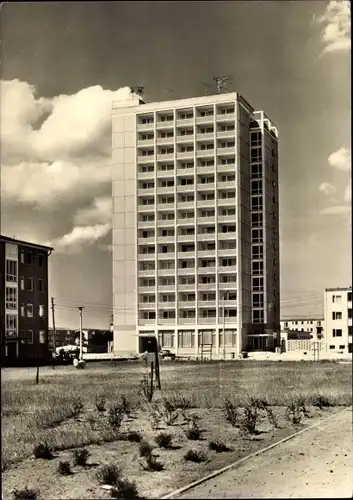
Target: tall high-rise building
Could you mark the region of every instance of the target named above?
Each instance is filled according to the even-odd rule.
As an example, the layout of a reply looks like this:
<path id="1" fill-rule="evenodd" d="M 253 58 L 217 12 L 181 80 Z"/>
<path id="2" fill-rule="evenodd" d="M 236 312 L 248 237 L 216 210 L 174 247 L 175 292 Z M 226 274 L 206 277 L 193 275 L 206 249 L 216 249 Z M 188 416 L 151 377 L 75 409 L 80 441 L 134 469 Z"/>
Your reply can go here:
<path id="1" fill-rule="evenodd" d="M 114 348 L 115 353 L 144 352 L 148 338 L 157 336 L 160 346 L 174 350 L 178 354 L 197 355 L 212 349 L 212 357 L 234 357 L 244 349 L 255 350 L 273 349 L 280 332 L 279 222 L 278 179 L 278 134 L 276 128 L 263 111 L 255 111 L 237 92 L 146 104 L 140 98 L 132 95 L 131 100 L 113 104 L 113 270 Z"/>

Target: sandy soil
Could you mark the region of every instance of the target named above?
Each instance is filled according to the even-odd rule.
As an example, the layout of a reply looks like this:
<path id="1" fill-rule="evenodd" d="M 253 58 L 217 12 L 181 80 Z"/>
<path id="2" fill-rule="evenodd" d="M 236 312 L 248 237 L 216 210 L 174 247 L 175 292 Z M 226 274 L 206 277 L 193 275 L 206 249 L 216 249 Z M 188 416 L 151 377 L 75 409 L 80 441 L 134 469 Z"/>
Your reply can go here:
<path id="1" fill-rule="evenodd" d="M 352 416 L 351 408 L 319 427 L 310 430 L 264 453 L 245 462 L 238 467 L 228 471 L 175 498 L 211 499 L 226 498 L 246 498 L 250 497 L 265 498 L 352 498 L 353 490 Z"/>
<path id="2" fill-rule="evenodd" d="M 57 451 L 53 460 L 41 460 L 27 459 L 3 472 L 2 477 L 4 500 L 11 499 L 11 491 L 15 488 L 29 487 L 39 489 L 42 499 L 60 500 L 69 499 L 100 499 L 109 498 L 109 493 L 101 489 L 95 477 L 97 468 L 104 464 L 115 464 L 121 468 L 125 477 L 136 482 L 140 493 L 149 498 L 159 498 L 212 472 L 273 443 L 304 427 L 340 411 L 340 408 L 334 408 L 323 411 L 310 407 L 311 418 L 305 418 L 300 426 L 289 425 L 285 418 L 285 410 L 282 406 L 275 408 L 279 420 L 280 428 L 274 429 L 265 418 L 258 424 L 259 434 L 252 437 L 241 436 L 239 429 L 231 427 L 225 420 L 220 409 L 188 410 L 193 414 L 199 415 L 201 426 L 204 430 L 203 439 L 199 441 L 188 441 L 185 435 L 185 427 L 182 423 L 164 429 L 173 434 L 174 449 L 170 450 L 155 449 L 155 453 L 166 468 L 160 472 L 149 472 L 141 470 L 139 462 L 138 444 L 124 441 L 118 441 L 101 445 L 86 446 L 90 453 L 89 468 L 74 467 L 72 476 L 61 476 L 56 472 L 59 460 L 72 461 L 71 450 Z M 150 422 L 142 412 L 126 424 L 126 430 L 139 430 L 152 444 L 158 431 L 152 429 Z M 188 449 L 204 450 L 208 457 L 208 462 L 199 464 L 184 461 L 183 456 Z M 219 437 L 231 448 L 231 452 L 217 453 L 208 449 L 209 439 Z M 272 461 L 266 474 L 277 470 Z M 290 453 L 284 453 L 283 458 L 284 462 L 290 459 Z M 308 448 L 305 441 L 301 446 L 301 451 Z M 71 423 L 67 422 L 59 426 L 63 428 Z M 350 427 L 345 423 L 345 432 Z M 344 443 L 344 447 L 348 449 L 349 444 Z M 265 482 L 263 475 L 260 481 Z M 211 486 L 207 486 L 207 493 Z M 204 495 L 204 488 L 200 497 Z M 280 477 L 279 471 L 276 477 Z"/>

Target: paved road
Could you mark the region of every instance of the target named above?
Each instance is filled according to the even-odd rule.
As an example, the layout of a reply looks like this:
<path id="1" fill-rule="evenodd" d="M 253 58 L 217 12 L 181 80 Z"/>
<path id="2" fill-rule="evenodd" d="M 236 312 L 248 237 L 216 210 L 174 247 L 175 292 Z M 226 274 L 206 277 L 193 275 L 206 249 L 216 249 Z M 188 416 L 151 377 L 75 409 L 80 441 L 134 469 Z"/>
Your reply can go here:
<path id="1" fill-rule="evenodd" d="M 308 498 L 312 497 L 321 498 L 352 498 L 353 492 L 352 409 L 348 409 L 332 420 L 302 434 L 234 468 L 182 494 L 176 498 L 208 499 L 231 498 Z"/>

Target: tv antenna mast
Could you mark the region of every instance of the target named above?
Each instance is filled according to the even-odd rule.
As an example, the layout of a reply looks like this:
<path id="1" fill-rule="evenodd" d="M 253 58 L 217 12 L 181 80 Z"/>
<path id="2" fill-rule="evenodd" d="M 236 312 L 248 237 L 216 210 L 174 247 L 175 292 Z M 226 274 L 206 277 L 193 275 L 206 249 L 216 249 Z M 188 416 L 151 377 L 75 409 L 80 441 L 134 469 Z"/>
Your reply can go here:
<path id="1" fill-rule="evenodd" d="M 216 76 L 212 78 L 215 80 L 217 87 L 217 91 L 219 94 L 224 92 L 226 90 L 227 86 L 227 84 L 233 79 L 229 76 L 218 77 Z"/>
<path id="2" fill-rule="evenodd" d="M 211 85 L 206 83 L 202 82 L 202 84 L 204 88 L 204 95 L 210 95 L 212 87 Z"/>
<path id="3" fill-rule="evenodd" d="M 165 88 L 164 90 L 170 95 L 172 95 L 174 92 L 174 90 L 169 88 Z"/>
<path id="4" fill-rule="evenodd" d="M 134 86 L 130 87 L 130 93 L 132 94 L 136 94 L 142 97 L 144 93 L 144 86 Z"/>

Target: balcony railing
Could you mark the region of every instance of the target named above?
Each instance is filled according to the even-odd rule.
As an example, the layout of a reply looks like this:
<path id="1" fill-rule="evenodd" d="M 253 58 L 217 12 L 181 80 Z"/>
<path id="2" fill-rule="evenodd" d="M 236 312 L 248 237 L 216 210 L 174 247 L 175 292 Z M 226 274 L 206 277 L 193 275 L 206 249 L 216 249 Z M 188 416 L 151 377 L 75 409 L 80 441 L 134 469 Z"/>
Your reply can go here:
<path id="1" fill-rule="evenodd" d="M 236 150 L 235 146 L 231 146 L 233 147 L 218 147 L 217 150 L 217 155 L 220 156 L 224 155 L 235 154 Z"/>
<path id="2" fill-rule="evenodd" d="M 214 132 L 210 132 L 212 133 L 198 133 L 196 136 L 197 141 L 201 141 L 199 142 L 213 140 L 215 136 Z"/>
<path id="3" fill-rule="evenodd" d="M 214 173 L 215 171 L 215 167 L 214 165 L 200 166 L 201 165 L 197 166 L 196 172 L 197 174 L 201 174 Z"/>
<path id="4" fill-rule="evenodd" d="M 231 248 L 227 249 L 220 249 L 218 250 L 218 254 L 220 257 L 224 257 L 233 258 L 235 257 L 237 253 L 237 249 L 236 248 L 232 249 Z"/>
<path id="5" fill-rule="evenodd" d="M 175 274 L 175 268 L 171 268 L 173 269 L 158 269 L 157 273 L 159 277 L 160 276 L 174 276 Z"/>
<path id="6" fill-rule="evenodd" d="M 198 283 L 197 288 L 199 290 L 203 291 L 203 290 L 207 291 L 209 290 L 211 291 L 216 290 L 216 284 L 215 282 L 213 283 L 206 283 L 208 284 L 202 283 Z"/>
<path id="7" fill-rule="evenodd" d="M 157 178 L 168 178 L 173 177 L 174 179 L 174 169 L 170 170 L 157 170 Z"/>
<path id="8" fill-rule="evenodd" d="M 138 244 L 140 245 L 144 245 L 151 244 L 155 243 L 155 237 L 153 236 L 145 238 L 138 238 Z"/>
<path id="9" fill-rule="evenodd" d="M 236 231 L 234 232 L 228 232 L 222 233 L 224 232 L 218 232 L 218 238 L 221 240 L 231 240 L 236 239 L 237 235 Z"/>
<path id="10" fill-rule="evenodd" d="M 177 141 L 177 143 L 193 143 L 195 139 L 194 133 L 189 135 L 177 135 L 176 139 Z"/>
<path id="11" fill-rule="evenodd" d="M 155 155 L 150 155 L 146 156 L 140 155 L 137 158 L 137 163 L 139 164 L 154 163 L 155 161 Z"/>
<path id="12" fill-rule="evenodd" d="M 137 193 L 138 193 L 139 197 L 140 196 L 154 195 L 154 187 L 152 188 L 139 188 Z"/>
<path id="13" fill-rule="evenodd" d="M 196 124 L 212 123 L 213 125 L 214 121 L 214 115 L 212 114 L 213 115 L 201 116 L 196 117 Z"/>
<path id="14" fill-rule="evenodd" d="M 164 203 L 158 202 L 157 205 L 157 211 L 165 211 L 163 210 L 169 211 L 174 209 L 174 201 L 170 203 Z"/>
<path id="15" fill-rule="evenodd" d="M 198 224 L 213 224 L 215 221 L 215 216 L 207 216 L 203 217 L 198 217 Z"/>
<path id="16" fill-rule="evenodd" d="M 185 251 L 187 252 L 178 251 L 177 255 L 178 259 L 182 259 L 193 258 L 195 257 L 195 251 Z"/>
<path id="17" fill-rule="evenodd" d="M 228 283 L 219 282 L 219 290 L 236 290 L 237 288 L 237 283 L 235 282 L 226 282 Z"/>
<path id="18" fill-rule="evenodd" d="M 195 185 L 194 184 L 190 184 L 184 185 L 179 184 L 178 186 L 177 184 L 177 193 L 189 192 L 192 191 L 192 193 L 195 189 Z"/>
<path id="19" fill-rule="evenodd" d="M 166 285 L 162 285 L 158 284 L 158 292 L 174 292 L 175 290 L 175 285 L 170 285 L 172 284 Z"/>
<path id="20" fill-rule="evenodd" d="M 177 270 L 177 274 L 180 275 L 191 275 L 195 274 L 195 267 L 191 267 L 193 268 L 178 268 Z"/>
<path id="21" fill-rule="evenodd" d="M 196 289 L 196 285 L 195 283 L 193 284 L 179 283 L 178 286 L 178 290 L 181 291 L 194 291 Z"/>
<path id="22" fill-rule="evenodd" d="M 230 163 L 232 164 L 225 164 L 227 165 L 219 164 L 217 166 L 217 172 L 227 172 L 225 173 L 233 172 L 235 171 L 236 165 L 235 163 Z"/>
<path id="23" fill-rule="evenodd" d="M 149 212 L 154 212 L 155 208 L 155 206 L 154 204 L 150 205 L 144 205 L 140 204 L 139 206 L 138 204 L 138 212 L 144 212 L 142 213 Z"/>
<path id="24" fill-rule="evenodd" d="M 141 293 L 154 293 L 155 291 L 155 287 L 154 285 L 152 286 L 139 286 L 138 288 L 138 292 Z"/>
<path id="25" fill-rule="evenodd" d="M 228 130 L 224 131 L 217 131 L 217 138 L 221 139 L 222 138 L 234 138 L 235 136 L 235 130 Z"/>
<path id="26" fill-rule="evenodd" d="M 169 161 L 173 161 L 174 159 L 174 152 L 172 153 L 161 153 L 157 154 L 157 161 L 160 162 Z"/>
<path id="27" fill-rule="evenodd" d="M 177 201 L 177 209 L 185 209 L 194 208 L 195 202 L 193 201 Z M 179 219 L 177 220 L 181 220 L 183 219 Z"/>
<path id="28" fill-rule="evenodd" d="M 184 152 L 178 151 L 176 155 L 176 156 L 178 160 L 185 159 L 190 159 L 194 157 L 194 152 L 193 150 L 191 151 L 182 151 Z"/>
<path id="29" fill-rule="evenodd" d="M 182 234 L 177 236 L 177 241 L 180 242 L 194 242 L 195 238 L 195 236 L 194 234 L 190 235 Z"/>
<path id="30" fill-rule="evenodd" d="M 168 252 L 162 253 L 164 252 L 158 252 L 158 260 L 171 260 L 175 259 L 175 253 L 173 252 Z"/>
<path id="31" fill-rule="evenodd" d="M 191 118 L 184 119 L 178 118 L 176 121 L 177 128 L 178 127 L 182 127 L 193 126 L 194 122 L 194 118 L 193 117 Z"/>
<path id="32" fill-rule="evenodd" d="M 138 309 L 141 310 L 154 310 L 155 306 L 155 303 L 149 302 L 142 302 L 140 301 L 138 305 Z"/>
<path id="33" fill-rule="evenodd" d="M 157 145 L 169 145 L 174 144 L 174 137 L 157 137 Z"/>
<path id="34" fill-rule="evenodd" d="M 199 258 L 200 257 L 211 257 L 215 256 L 216 252 L 214 248 L 213 250 L 198 250 L 197 254 Z"/>
<path id="35" fill-rule="evenodd" d="M 195 219 L 194 217 L 192 218 L 178 218 L 177 221 L 177 226 L 194 226 L 195 224 Z"/>
<path id="36" fill-rule="evenodd" d="M 140 147 L 149 147 L 154 146 L 154 140 L 153 138 L 151 139 L 138 139 L 137 142 L 137 146 Z"/>
<path id="37" fill-rule="evenodd" d="M 201 308 L 205 308 L 212 309 L 216 308 L 216 300 L 203 300 L 199 299 L 198 302 L 198 307 Z"/>
<path id="38" fill-rule="evenodd" d="M 174 186 L 157 186 L 157 194 L 173 194 L 174 192 Z"/>
<path id="39" fill-rule="evenodd" d="M 155 273 L 155 270 L 153 269 L 150 269 L 146 270 L 138 270 L 138 276 L 141 277 L 154 277 Z"/>
<path id="40" fill-rule="evenodd" d="M 215 189 L 215 183 L 213 182 L 206 183 L 198 182 L 197 185 L 197 191 L 202 192 L 207 191 L 211 191 Z"/>
<path id="41" fill-rule="evenodd" d="M 167 220 L 161 219 L 159 219 L 157 223 L 158 227 L 174 227 L 175 221 L 174 219 L 170 220 L 166 219 Z"/>
<path id="42" fill-rule="evenodd" d="M 214 157 L 215 153 L 215 150 L 213 149 L 206 149 L 204 150 L 198 149 L 196 154 L 197 158 L 207 158 Z"/>
<path id="43" fill-rule="evenodd" d="M 154 253 L 152 254 L 138 254 L 138 261 L 154 261 L 155 259 L 155 255 Z"/>
<path id="44" fill-rule="evenodd" d="M 169 319 L 163 318 L 158 318 L 158 325 L 163 325 L 176 324 L 176 318 L 167 318 Z"/>
<path id="45" fill-rule="evenodd" d="M 138 172 L 137 175 L 138 180 L 149 180 L 153 181 L 154 179 L 154 171 L 150 172 Z"/>
<path id="46" fill-rule="evenodd" d="M 175 239 L 175 236 L 173 235 L 169 235 L 167 236 L 158 236 L 157 239 L 157 243 L 160 244 L 173 243 Z"/>
<path id="47" fill-rule="evenodd" d="M 215 239 L 216 234 L 214 233 L 198 233 L 197 236 L 197 241 L 214 241 Z"/>
<path id="48" fill-rule="evenodd" d="M 232 273 L 237 273 L 237 267 L 236 265 L 232 266 L 221 266 L 221 264 L 218 268 L 219 273 L 225 273 L 229 274 Z"/>
<path id="49" fill-rule="evenodd" d="M 177 169 L 177 176 L 190 176 L 194 175 L 194 167 L 183 168 L 179 167 Z"/>
<path id="50" fill-rule="evenodd" d="M 211 207 L 215 206 L 216 201 L 214 200 L 216 199 L 207 199 L 201 200 L 203 199 L 198 199 L 197 202 L 197 208 L 208 207 L 213 206 Z"/>
<path id="51" fill-rule="evenodd" d="M 235 119 L 235 113 L 231 113 L 225 114 L 218 113 L 216 116 L 217 122 L 223 122 L 234 121 Z"/>
<path id="52" fill-rule="evenodd" d="M 223 207 L 225 206 L 229 206 L 230 208 L 234 208 L 236 205 L 236 198 L 222 198 L 218 197 L 217 203 L 218 205 Z M 221 216 L 223 217 L 227 217 L 229 216 Z M 227 219 L 229 222 L 229 218 Z M 220 217 L 219 220 L 220 222 Z"/>
<path id="53" fill-rule="evenodd" d="M 218 221 L 219 223 L 223 223 L 228 222 L 228 223 L 236 220 L 236 214 L 232 215 L 219 215 L 218 217 Z M 229 208 L 234 208 L 235 204 L 231 207 Z"/>
<path id="54" fill-rule="evenodd" d="M 151 123 L 144 123 L 146 124 L 138 123 L 137 125 L 137 129 L 138 131 L 142 131 L 153 130 L 154 128 L 154 124 L 153 122 Z"/>

